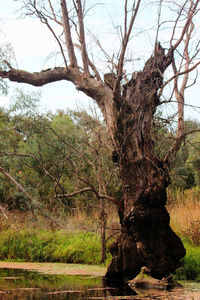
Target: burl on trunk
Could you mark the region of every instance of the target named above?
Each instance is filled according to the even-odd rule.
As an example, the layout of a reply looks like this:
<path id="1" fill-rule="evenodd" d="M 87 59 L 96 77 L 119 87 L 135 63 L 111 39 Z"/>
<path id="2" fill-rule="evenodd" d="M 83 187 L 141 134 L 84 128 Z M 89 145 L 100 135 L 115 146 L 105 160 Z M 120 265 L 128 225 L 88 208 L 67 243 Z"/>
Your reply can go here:
<path id="1" fill-rule="evenodd" d="M 167 276 L 175 270 L 180 260 L 185 254 L 185 250 L 181 241 L 178 236 L 174 233 L 169 224 L 170 218 L 165 206 L 167 200 L 166 189 L 169 183 L 169 172 L 168 163 L 159 159 L 155 154 L 155 148 L 153 138 L 154 121 L 153 121 L 156 108 L 159 104 L 157 92 L 162 83 L 162 74 L 170 62 L 164 55 L 163 49 L 158 45 L 154 55 L 148 60 L 144 67 L 143 71 L 133 74 L 133 78 L 128 84 L 124 86 L 123 96 L 115 99 L 115 138 L 116 146 L 119 157 L 119 165 L 121 174 L 123 191 L 123 197 L 119 211 L 122 230 L 120 236 L 111 246 L 112 261 L 106 273 L 105 277 L 108 282 L 117 283 L 130 279 L 132 279 L 140 273 L 141 267 L 145 266 L 150 270 L 152 277 L 159 279 Z"/>

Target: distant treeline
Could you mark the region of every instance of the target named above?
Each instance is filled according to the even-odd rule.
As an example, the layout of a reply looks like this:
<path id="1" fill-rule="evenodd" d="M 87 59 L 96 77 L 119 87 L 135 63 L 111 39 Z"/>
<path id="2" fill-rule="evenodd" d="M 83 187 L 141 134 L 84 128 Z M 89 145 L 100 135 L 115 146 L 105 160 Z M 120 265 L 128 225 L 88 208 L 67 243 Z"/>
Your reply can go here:
<path id="1" fill-rule="evenodd" d="M 104 122 L 95 109 L 91 112 L 81 111 L 58 111 L 54 113 L 41 113 L 38 107 L 40 97 L 36 94 L 27 95 L 22 91 L 18 89 L 16 97 L 8 109 L 0 108 L 0 165 L 5 172 L 0 175 L 0 203 L 10 209 L 29 210 L 35 205 L 51 210 L 84 207 L 89 209 L 97 204 L 100 193 L 118 200 L 121 196 L 121 185 L 118 174 L 118 165 L 115 152 Z M 197 121 L 186 121 L 187 130 L 194 132 L 187 136 L 175 160 L 171 174 L 171 184 L 169 188 L 173 190 L 185 190 L 200 185 L 200 133 L 198 129 L 200 125 Z M 156 148 L 157 156 L 163 157 L 173 141 L 173 129 L 169 128 L 166 120 L 157 115 L 155 120 L 158 124 L 155 134 L 159 143 Z"/>

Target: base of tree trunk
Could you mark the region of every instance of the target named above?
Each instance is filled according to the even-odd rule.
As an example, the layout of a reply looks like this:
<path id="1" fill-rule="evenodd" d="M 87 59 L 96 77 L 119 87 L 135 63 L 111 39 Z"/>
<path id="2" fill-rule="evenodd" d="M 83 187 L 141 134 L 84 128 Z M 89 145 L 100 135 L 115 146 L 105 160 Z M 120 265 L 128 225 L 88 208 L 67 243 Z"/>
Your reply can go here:
<path id="1" fill-rule="evenodd" d="M 132 279 L 136 277 L 140 272 L 142 267 L 147 267 L 150 271 L 152 277 L 160 280 L 168 276 L 175 271 L 181 258 L 185 256 L 186 251 L 180 239 L 169 226 L 169 215 L 165 207 L 166 206 L 143 206 L 134 207 L 132 212 L 127 217 L 123 219 L 123 226 L 121 235 L 118 238 L 112 245 L 110 249 L 112 256 L 112 260 L 105 275 L 105 279 L 109 285 L 117 285 Z"/>

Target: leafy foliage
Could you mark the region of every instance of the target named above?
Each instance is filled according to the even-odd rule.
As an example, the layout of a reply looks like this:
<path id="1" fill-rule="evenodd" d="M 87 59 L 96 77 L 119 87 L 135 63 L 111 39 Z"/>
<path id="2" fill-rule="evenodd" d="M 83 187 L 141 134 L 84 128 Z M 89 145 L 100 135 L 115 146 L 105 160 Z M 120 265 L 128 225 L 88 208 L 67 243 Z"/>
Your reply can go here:
<path id="1" fill-rule="evenodd" d="M 59 208 L 61 203 L 68 208 L 75 206 L 79 203 L 79 206 L 86 206 L 95 205 L 97 200 L 94 194 L 90 192 L 86 194 L 79 194 L 75 197 L 62 197 L 57 200 L 57 195 L 65 195 L 89 185 L 98 191 L 100 182 L 107 187 L 107 191 L 111 196 L 118 190 L 119 183 L 116 168 L 111 159 L 111 153 L 112 145 L 108 138 L 106 126 L 96 117 L 91 116 L 86 111 L 78 112 L 69 112 L 59 111 L 54 114 L 47 113 L 45 114 L 39 113 L 38 108 L 39 95 L 34 93 L 26 95 L 22 90 L 16 90 L 17 95 L 8 110 L 1 110 L 0 133 L 0 160 L 1 164 L 21 185 L 25 187 L 28 193 L 48 209 Z M 6 204 L 9 208 L 30 209 L 26 197 L 11 184 L 8 179 L 1 177 L 0 184 L 0 191 L 2 195 L 2 203 Z M 3 188 L 7 183 L 8 189 Z"/>
<path id="2" fill-rule="evenodd" d="M 22 90 L 16 89 L 16 95 L 7 111 L 0 108 L 0 163 L 27 191 L 37 202 L 45 206 L 48 210 L 68 208 L 79 206 L 89 207 L 94 206 L 97 200 L 93 192 L 78 194 L 74 197 L 62 197 L 58 199 L 56 195 L 63 195 L 72 193 L 89 185 L 97 191 L 104 186 L 108 195 L 115 197 L 119 201 L 122 195 L 118 172 L 117 163 L 112 162 L 112 144 L 108 137 L 107 128 L 95 112 L 92 116 L 85 111 L 58 111 L 54 114 L 39 112 L 39 105 L 40 93 L 26 93 Z M 196 131 L 188 137 L 178 153 L 171 172 L 171 184 L 170 189 L 188 189 L 200 183 L 199 160 L 199 145 L 200 137 L 199 132 L 194 130 L 199 128 L 198 122 L 188 121 L 186 123 L 188 130 Z M 30 202 L 7 178 L 0 176 L 0 187 L 1 203 L 7 205 L 9 209 L 17 208 L 23 210 L 30 209 Z M 155 120 L 156 124 L 155 138 L 157 155 L 162 159 L 171 145 L 174 134 L 169 129 L 167 124 L 159 115 Z"/>

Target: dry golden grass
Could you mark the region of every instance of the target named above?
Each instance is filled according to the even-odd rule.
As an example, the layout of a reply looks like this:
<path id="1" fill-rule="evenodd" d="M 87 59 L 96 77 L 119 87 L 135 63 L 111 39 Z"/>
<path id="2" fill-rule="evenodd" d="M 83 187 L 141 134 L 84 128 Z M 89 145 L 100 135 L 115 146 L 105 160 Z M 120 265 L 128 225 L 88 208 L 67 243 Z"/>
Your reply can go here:
<path id="1" fill-rule="evenodd" d="M 67 231 L 74 231 L 78 230 L 88 232 L 100 233 L 101 228 L 100 215 L 100 211 L 97 206 L 89 211 L 82 209 L 73 209 L 67 212 L 67 213 L 63 211 L 59 212 L 59 211 L 52 213 L 46 211 L 46 215 L 49 215 L 49 218 L 36 212 L 35 212 L 34 216 L 31 211 L 18 211 L 20 210 L 7 211 L 7 220 L 3 214 L 0 214 L 0 231 L 11 229 L 18 231 L 28 228 L 33 229 L 45 229 L 53 231 L 57 229 L 61 229 Z M 107 235 L 109 236 L 116 232 L 119 232 L 120 227 L 119 220 L 116 207 L 109 203 L 106 205 L 107 225 L 106 223 Z"/>
<path id="2" fill-rule="evenodd" d="M 171 221 L 171 225 L 175 232 L 179 233 L 180 234 L 184 234 L 190 227 L 193 222 L 200 221 L 200 191 L 193 189 L 189 190 L 187 190 L 183 192 L 177 192 L 176 198 L 174 199 L 173 199 L 172 203 L 167 206 L 168 210 L 170 214 Z"/>
<path id="3" fill-rule="evenodd" d="M 33 229 L 44 228 L 51 230 L 58 229 L 62 229 L 68 231 L 79 230 L 86 231 L 91 231 L 96 233 L 100 232 L 101 225 L 100 220 L 100 212 L 98 207 L 89 211 L 77 209 L 71 211 L 67 213 L 57 213 L 57 215 L 51 215 L 52 220 L 56 221 L 54 225 L 49 219 L 38 215 L 36 220 L 31 212 L 12 211 L 8 212 L 8 220 L 5 219 L 3 215 L 0 215 L 0 230 L 4 230 L 10 228 L 18 230 L 28 227 Z M 172 229 L 180 235 L 184 236 L 188 229 L 197 221 L 200 223 L 200 190 L 198 189 L 185 190 L 187 191 L 173 193 L 169 191 L 168 196 L 169 201 L 167 208 L 170 214 Z M 107 223 L 107 237 L 120 232 L 120 227 L 118 215 L 116 207 L 109 203 L 106 205 Z"/>

